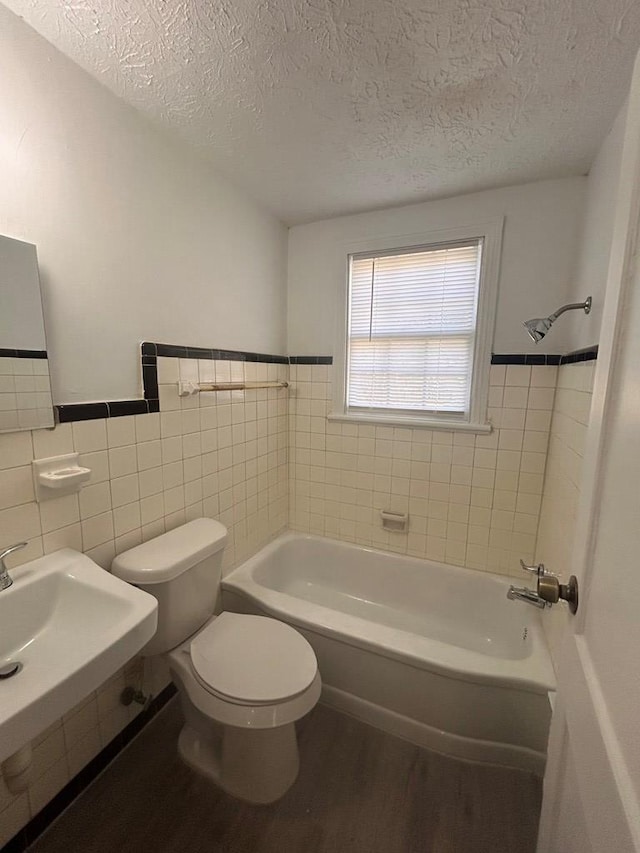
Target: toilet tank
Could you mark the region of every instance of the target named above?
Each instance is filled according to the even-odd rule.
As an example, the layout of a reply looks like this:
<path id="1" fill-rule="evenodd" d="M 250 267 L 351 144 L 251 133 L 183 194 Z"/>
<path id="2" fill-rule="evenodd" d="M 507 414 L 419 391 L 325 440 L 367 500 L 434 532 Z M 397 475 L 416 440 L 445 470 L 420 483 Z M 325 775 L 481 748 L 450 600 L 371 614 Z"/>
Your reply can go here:
<path id="1" fill-rule="evenodd" d="M 120 554 L 114 559 L 111 569 L 113 574 L 153 595 L 158 600 L 158 625 L 156 633 L 141 653 L 148 656 L 163 653 L 176 647 L 199 629 L 215 613 L 220 585 L 223 551 L 227 538 L 227 528 L 213 519 L 198 518 Z"/>

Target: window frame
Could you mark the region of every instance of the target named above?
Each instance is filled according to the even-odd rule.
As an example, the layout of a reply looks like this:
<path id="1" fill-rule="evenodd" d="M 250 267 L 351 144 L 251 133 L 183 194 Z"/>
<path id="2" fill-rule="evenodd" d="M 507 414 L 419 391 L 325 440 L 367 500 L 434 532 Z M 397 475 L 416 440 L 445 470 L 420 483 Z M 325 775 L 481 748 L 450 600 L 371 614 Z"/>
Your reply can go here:
<path id="1" fill-rule="evenodd" d="M 496 313 L 502 237 L 504 217 L 424 232 L 398 235 L 383 235 L 344 245 L 344 272 L 341 278 L 338 296 L 338 311 L 334 365 L 334 391 L 333 408 L 328 420 L 367 424 L 453 430 L 481 433 L 491 432 L 491 426 L 487 420 L 490 363 Z M 346 406 L 348 330 L 349 279 L 351 256 L 382 252 L 399 253 L 421 247 L 472 240 L 483 238 L 482 260 L 480 274 L 469 414 L 465 417 L 458 418 L 447 413 L 405 414 L 401 412 L 350 412 Z"/>

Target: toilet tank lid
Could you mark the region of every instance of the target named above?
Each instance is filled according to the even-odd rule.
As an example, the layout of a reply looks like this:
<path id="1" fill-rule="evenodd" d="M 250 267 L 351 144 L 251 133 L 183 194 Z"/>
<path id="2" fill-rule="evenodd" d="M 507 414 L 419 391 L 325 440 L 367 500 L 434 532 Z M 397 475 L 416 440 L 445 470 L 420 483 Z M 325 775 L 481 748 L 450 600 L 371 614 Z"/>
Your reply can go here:
<path id="1" fill-rule="evenodd" d="M 190 568 L 223 548 L 227 538 L 227 528 L 219 522 L 209 518 L 198 518 L 116 556 L 112 563 L 111 570 L 114 575 L 130 583 L 137 584 L 150 584 L 161 583 L 174 579 Z"/>

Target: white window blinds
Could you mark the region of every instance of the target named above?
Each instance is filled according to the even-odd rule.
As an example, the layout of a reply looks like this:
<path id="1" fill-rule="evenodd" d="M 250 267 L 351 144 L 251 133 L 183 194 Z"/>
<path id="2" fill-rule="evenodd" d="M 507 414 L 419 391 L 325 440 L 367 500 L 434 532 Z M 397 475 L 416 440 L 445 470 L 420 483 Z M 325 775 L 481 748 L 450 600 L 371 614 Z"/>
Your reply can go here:
<path id="1" fill-rule="evenodd" d="M 366 409 L 404 411 L 416 414 L 445 414 L 463 416 L 469 412 L 482 248 L 482 238 L 460 243 L 444 244 L 386 253 L 350 256 L 346 405 L 348 409 Z"/>

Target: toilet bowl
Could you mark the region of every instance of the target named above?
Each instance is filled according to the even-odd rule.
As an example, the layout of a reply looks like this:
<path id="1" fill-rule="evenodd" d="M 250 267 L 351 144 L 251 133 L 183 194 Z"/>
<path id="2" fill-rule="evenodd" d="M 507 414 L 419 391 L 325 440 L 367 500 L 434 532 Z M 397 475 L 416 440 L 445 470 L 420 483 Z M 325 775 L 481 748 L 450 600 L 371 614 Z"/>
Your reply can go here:
<path id="1" fill-rule="evenodd" d="M 158 600 L 158 630 L 142 654 L 165 654 L 172 679 L 178 688 L 185 721 L 177 746 L 184 762 L 232 795 L 256 803 L 269 803 L 281 797 L 297 778 L 299 760 L 295 722 L 311 710 L 320 698 L 321 682 L 315 655 L 307 641 L 293 628 L 272 618 L 225 612 L 213 616 L 218 599 L 222 555 L 227 529 L 212 519 L 197 519 L 119 555 L 112 564 L 113 573 L 153 594 Z"/>
<path id="2" fill-rule="evenodd" d="M 229 613 L 223 613 L 208 624 L 194 637 L 168 655 L 170 674 L 180 690 L 186 723 L 179 738 L 179 751 L 184 761 L 194 769 L 210 778 L 230 794 L 252 802 L 270 803 L 284 794 L 295 780 L 299 766 L 295 722 L 311 710 L 320 698 L 321 684 L 314 653 L 305 639 L 292 628 L 273 619 Z"/>

